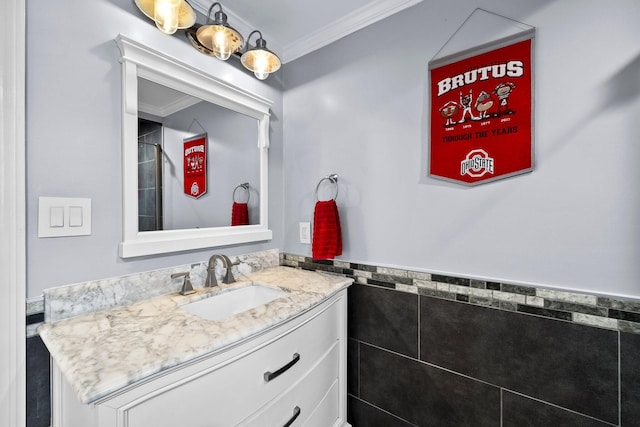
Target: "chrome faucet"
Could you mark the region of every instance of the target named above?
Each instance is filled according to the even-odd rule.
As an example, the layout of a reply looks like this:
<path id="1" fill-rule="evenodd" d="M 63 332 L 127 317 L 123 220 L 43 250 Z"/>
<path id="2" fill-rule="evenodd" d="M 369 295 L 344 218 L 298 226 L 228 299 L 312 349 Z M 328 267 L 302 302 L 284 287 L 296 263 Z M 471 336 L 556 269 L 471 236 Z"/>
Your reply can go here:
<path id="1" fill-rule="evenodd" d="M 216 278 L 215 271 L 216 261 L 219 260 L 222 262 L 225 269 L 225 275 L 221 281 L 225 284 L 235 283 L 235 279 L 232 273 L 232 266 L 234 265 L 231 261 L 226 255 L 219 254 L 215 254 L 210 257 L 208 264 L 207 271 L 207 276 L 205 282 L 204 287 L 213 287 L 218 286 Z"/>

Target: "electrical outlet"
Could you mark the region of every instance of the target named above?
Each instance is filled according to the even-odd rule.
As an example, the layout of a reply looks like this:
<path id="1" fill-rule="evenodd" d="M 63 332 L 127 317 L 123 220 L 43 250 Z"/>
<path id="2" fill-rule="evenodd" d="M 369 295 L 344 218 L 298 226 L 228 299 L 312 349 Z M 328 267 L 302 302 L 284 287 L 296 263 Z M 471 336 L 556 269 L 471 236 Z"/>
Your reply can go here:
<path id="1" fill-rule="evenodd" d="M 311 230 L 310 223 L 308 222 L 300 222 L 299 225 L 299 229 L 300 243 L 305 244 L 310 244 L 311 242 Z"/>

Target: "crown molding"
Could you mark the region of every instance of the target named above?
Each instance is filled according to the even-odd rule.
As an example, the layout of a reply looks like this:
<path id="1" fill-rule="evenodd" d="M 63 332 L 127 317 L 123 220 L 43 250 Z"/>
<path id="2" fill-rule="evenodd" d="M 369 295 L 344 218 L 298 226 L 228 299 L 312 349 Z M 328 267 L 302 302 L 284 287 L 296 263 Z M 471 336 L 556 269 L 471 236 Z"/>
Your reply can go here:
<path id="1" fill-rule="evenodd" d="M 170 102 L 163 105 L 155 105 L 143 102 L 139 100 L 138 110 L 158 117 L 166 117 L 190 107 L 202 101 L 189 95 L 185 95 Z"/>
<path id="2" fill-rule="evenodd" d="M 423 0 L 378 0 L 356 10 L 312 33 L 307 36 L 285 46 L 281 58 L 283 63 L 290 62 L 311 52 L 321 48 L 350 34 L 396 13 L 421 2 Z"/>

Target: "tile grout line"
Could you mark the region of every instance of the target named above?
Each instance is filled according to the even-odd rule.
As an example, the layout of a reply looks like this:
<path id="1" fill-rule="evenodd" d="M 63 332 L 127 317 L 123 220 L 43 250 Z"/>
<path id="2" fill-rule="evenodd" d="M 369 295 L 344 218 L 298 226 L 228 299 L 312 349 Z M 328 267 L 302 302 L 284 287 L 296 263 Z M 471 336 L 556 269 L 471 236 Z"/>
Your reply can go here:
<path id="1" fill-rule="evenodd" d="M 618 348 L 618 425 L 622 427 L 622 384 L 621 363 L 622 356 L 621 353 L 621 340 L 622 336 L 620 331 L 618 331 L 618 342 L 617 340 Z"/>
<path id="2" fill-rule="evenodd" d="M 360 341 L 356 339 L 357 347 L 357 382 L 358 380 L 357 388 L 358 398 L 360 398 L 361 394 L 361 383 L 360 362 Z"/>
<path id="3" fill-rule="evenodd" d="M 543 404 L 575 414 L 613 427 L 620 427 L 619 424 L 614 424 L 608 421 L 603 420 L 587 414 L 568 408 L 559 405 L 554 403 L 543 400 L 540 398 L 535 397 L 513 390 L 503 387 L 502 390 L 513 394 L 518 395 L 531 400 L 539 402 Z"/>
<path id="4" fill-rule="evenodd" d="M 500 388 L 500 427 L 503 427 L 504 419 L 504 389 L 502 388 Z"/>
<path id="5" fill-rule="evenodd" d="M 417 352 L 418 360 L 422 359 L 421 358 L 421 320 L 420 299 L 421 297 L 418 293 L 417 298 Z"/>
<path id="6" fill-rule="evenodd" d="M 372 403 L 368 401 L 363 399 L 363 398 L 351 395 L 353 398 L 358 400 L 369 406 L 370 406 L 378 410 L 391 416 L 396 419 L 400 420 L 412 426 L 414 426 L 418 427 L 417 425 L 388 411 L 383 408 L 379 407 Z"/>

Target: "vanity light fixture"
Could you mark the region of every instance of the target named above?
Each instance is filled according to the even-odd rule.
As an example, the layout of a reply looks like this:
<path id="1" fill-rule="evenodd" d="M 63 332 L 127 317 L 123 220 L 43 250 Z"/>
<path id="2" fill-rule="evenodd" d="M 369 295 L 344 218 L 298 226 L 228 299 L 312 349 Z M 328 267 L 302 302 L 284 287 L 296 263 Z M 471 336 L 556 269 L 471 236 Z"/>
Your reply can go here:
<path id="1" fill-rule="evenodd" d="M 212 52 L 215 57 L 222 60 L 226 60 L 233 54 L 239 51 L 242 47 L 244 43 L 244 38 L 240 33 L 228 24 L 227 20 L 227 16 L 223 11 L 220 2 L 214 2 L 211 6 L 208 11 L 206 24 L 197 29 L 196 36 L 198 42 Z M 211 21 L 211 12 L 216 5 L 220 10 L 215 12 L 213 21 Z"/>
<path id="2" fill-rule="evenodd" d="M 160 31 L 169 34 L 173 34 L 179 29 L 184 29 L 188 38 L 193 46 L 202 53 L 225 61 L 233 55 L 239 57 L 242 64 L 248 70 L 253 72 L 256 78 L 264 80 L 272 73 L 276 72 L 281 66 L 281 61 L 277 55 L 267 48 L 267 44 L 259 30 L 252 31 L 247 39 L 246 46 L 244 38 L 240 33 L 228 24 L 227 17 L 219 2 L 215 2 L 208 8 L 206 24 L 202 25 L 196 23 L 196 13 L 185 0 L 133 0 L 138 8 L 149 18 L 153 20 Z M 254 34 L 259 35 L 255 41 L 255 46 L 251 47 L 249 41 Z M 219 9 L 214 13 L 212 21 L 211 15 L 215 6 Z"/>
<path id="3" fill-rule="evenodd" d="M 154 21 L 158 29 L 166 34 L 173 34 L 179 29 L 186 29 L 191 27 L 195 24 L 196 18 L 196 14 L 192 7 L 184 0 L 134 0 L 136 5 L 144 15 Z"/>
<path id="4" fill-rule="evenodd" d="M 281 66 L 281 62 L 277 55 L 268 49 L 260 31 L 259 30 L 252 31 L 247 39 L 247 47 L 249 47 L 249 43 L 252 35 L 257 33 L 259 36 L 254 47 L 247 50 L 241 55 L 241 62 L 243 66 L 249 70 L 254 72 L 255 77 L 260 80 L 264 80 L 272 73 L 278 70 Z"/>

